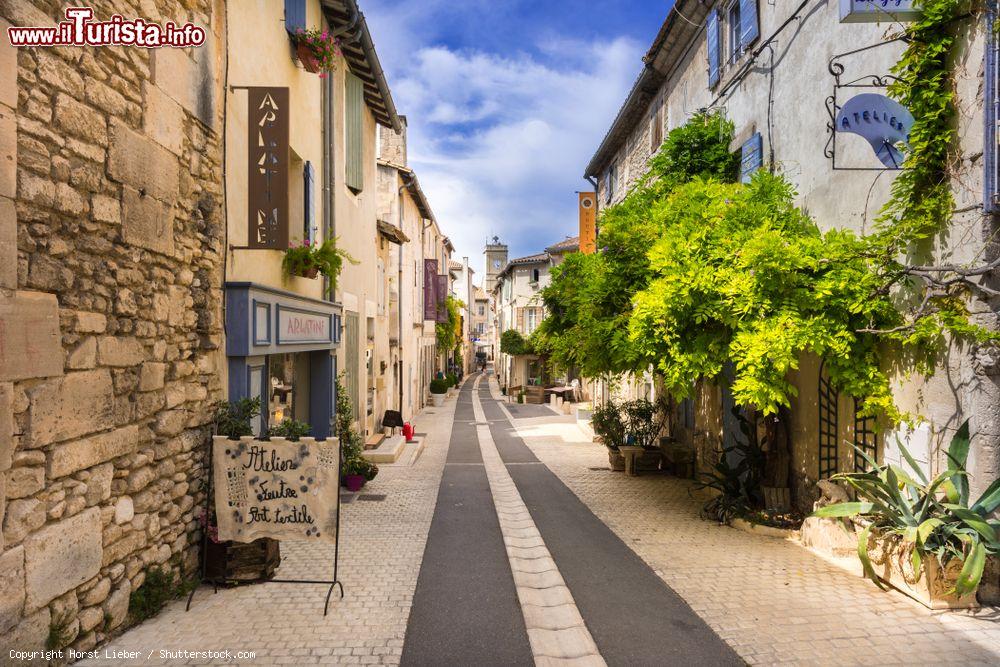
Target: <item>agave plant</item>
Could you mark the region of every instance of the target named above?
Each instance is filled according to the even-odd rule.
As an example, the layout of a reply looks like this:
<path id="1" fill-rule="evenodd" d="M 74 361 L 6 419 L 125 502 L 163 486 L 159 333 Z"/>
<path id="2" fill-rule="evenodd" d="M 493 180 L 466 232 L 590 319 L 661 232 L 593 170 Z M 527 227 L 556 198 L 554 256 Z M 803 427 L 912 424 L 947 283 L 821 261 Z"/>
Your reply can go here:
<path id="1" fill-rule="evenodd" d="M 981 580 L 987 555 L 1000 553 L 1000 522 L 989 517 L 1000 505 L 1000 479 L 993 481 L 979 499 L 970 503 L 966 464 L 969 448 L 969 428 L 967 420 L 954 436 L 948 451 L 949 468 L 929 480 L 903 445 L 900 450 L 913 475 L 893 464 L 878 465 L 864 451 L 857 450 L 869 463 L 870 471 L 834 475 L 831 479 L 843 482 L 857 493 L 858 501 L 834 504 L 816 510 L 812 515 L 822 517 L 862 517 L 869 522 L 859 535 L 858 554 L 867 576 L 881 586 L 868 555 L 869 538 L 873 531 L 898 536 L 909 550 L 914 573 L 919 579 L 923 558 L 934 556 L 943 567 L 953 558 L 963 562 L 953 593 L 963 595 L 975 592 Z"/>
<path id="2" fill-rule="evenodd" d="M 729 523 L 732 519 L 746 515 L 763 505 L 762 481 L 766 455 L 757 434 L 756 422 L 746 415 L 745 411 L 738 406 L 733 406 L 732 413 L 740 427 L 743 437 L 730 446 L 721 449 L 719 460 L 710 471 L 699 473 L 696 489 L 712 489 L 718 493 L 703 506 L 702 514 L 721 523 Z"/>

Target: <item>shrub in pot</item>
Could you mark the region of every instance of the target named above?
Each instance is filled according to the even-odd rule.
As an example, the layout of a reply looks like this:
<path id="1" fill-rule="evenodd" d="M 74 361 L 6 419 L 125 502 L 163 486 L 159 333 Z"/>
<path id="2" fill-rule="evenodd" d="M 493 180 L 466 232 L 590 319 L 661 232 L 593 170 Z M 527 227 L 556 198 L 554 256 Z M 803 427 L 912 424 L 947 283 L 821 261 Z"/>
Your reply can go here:
<path id="1" fill-rule="evenodd" d="M 591 426 L 595 434 L 608 449 L 609 463 L 613 471 L 624 471 L 625 465 L 624 458 L 619 451 L 619 447 L 623 446 L 626 441 L 626 426 L 620 406 L 612 399 L 595 407 L 591 416 Z"/>
<path id="2" fill-rule="evenodd" d="M 430 383 L 429 387 L 432 397 L 433 403 L 435 407 L 441 407 L 444 402 L 444 398 L 448 390 L 448 381 L 442 378 L 435 378 Z"/>
<path id="3" fill-rule="evenodd" d="M 878 584 L 888 583 L 931 608 L 966 607 L 976 605 L 975 595 L 982 578 L 987 558 L 1000 556 L 1000 522 L 991 517 L 1000 505 L 1000 479 L 995 480 L 975 502 L 970 499 L 966 465 L 969 447 L 969 429 L 966 421 L 955 435 L 948 450 L 949 469 L 929 480 L 903 445 L 898 445 L 910 471 L 891 464 L 879 465 L 861 449 L 857 450 L 870 466 L 867 472 L 843 473 L 831 477 L 853 489 L 858 501 L 836 503 L 816 510 L 812 515 L 822 517 L 851 517 L 860 527 L 857 551 L 866 575 Z"/>

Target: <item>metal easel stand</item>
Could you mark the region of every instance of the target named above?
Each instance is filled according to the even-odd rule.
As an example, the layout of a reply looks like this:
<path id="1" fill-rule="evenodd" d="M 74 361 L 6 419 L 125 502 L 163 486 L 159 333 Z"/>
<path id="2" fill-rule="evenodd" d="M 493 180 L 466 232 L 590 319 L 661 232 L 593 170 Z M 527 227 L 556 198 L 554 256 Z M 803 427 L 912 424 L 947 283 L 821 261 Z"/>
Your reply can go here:
<path id="1" fill-rule="evenodd" d="M 330 599 L 335 587 L 339 587 L 340 599 L 344 598 L 344 587 L 338 578 L 340 534 L 341 504 L 339 496 L 336 511 L 335 548 L 332 580 L 271 579 L 267 579 L 256 583 L 284 583 L 289 584 L 330 585 L 325 599 L 323 615 L 327 617 Z M 213 586 L 213 594 L 217 594 L 220 581 L 225 584 L 225 579 L 214 578 L 210 579 L 206 578 L 207 563 L 208 527 L 212 498 L 214 474 L 213 465 L 213 455 L 214 444 L 210 444 L 208 451 L 208 464 L 207 469 L 208 479 L 204 512 L 205 522 L 202 532 L 201 567 L 201 582 L 206 583 L 210 582 Z M 338 494 L 342 467 L 342 447 L 338 438 L 338 461 L 337 472 Z M 189 611 L 195 593 L 198 587 L 194 587 L 188 595 L 185 611 Z"/>

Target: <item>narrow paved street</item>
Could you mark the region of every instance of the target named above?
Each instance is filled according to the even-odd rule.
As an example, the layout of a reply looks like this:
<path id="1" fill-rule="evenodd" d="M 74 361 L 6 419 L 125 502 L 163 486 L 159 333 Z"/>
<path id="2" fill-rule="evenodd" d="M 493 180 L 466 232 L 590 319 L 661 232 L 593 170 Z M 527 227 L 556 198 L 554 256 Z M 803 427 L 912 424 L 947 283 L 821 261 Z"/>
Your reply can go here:
<path id="1" fill-rule="evenodd" d="M 945 614 L 931 612 L 897 594 L 882 592 L 863 579 L 821 559 L 793 542 L 748 534 L 699 519 L 688 482 L 654 474 L 632 478 L 608 472 L 605 453 L 576 422 L 543 406 L 507 404 L 495 385 L 478 376 L 466 381 L 457 398 L 427 412 L 417 424 L 427 446 L 414 466 L 391 465 L 354 501 L 344 506 L 341 574 L 346 594 L 322 617 L 324 587 L 267 584 L 221 590 L 199 589 L 190 612 L 178 601 L 156 618 L 122 636 L 108 648 L 152 653 L 152 664 L 206 664 L 211 660 L 158 655 L 159 651 L 252 650 L 255 664 L 517 665 L 563 663 L 624 665 L 776 663 L 853 664 L 875 654 L 880 664 L 995 664 L 1000 657 L 1000 630 L 995 609 Z M 325 578 L 333 549 L 284 543 L 280 577 Z"/>

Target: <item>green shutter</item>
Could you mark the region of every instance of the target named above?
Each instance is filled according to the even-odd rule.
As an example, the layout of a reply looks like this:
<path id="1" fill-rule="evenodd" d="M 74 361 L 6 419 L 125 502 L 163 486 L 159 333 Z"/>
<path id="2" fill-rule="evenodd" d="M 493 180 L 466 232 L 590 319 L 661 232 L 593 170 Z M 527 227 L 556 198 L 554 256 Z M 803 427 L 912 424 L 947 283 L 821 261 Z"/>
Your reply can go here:
<path id="1" fill-rule="evenodd" d="M 345 107 L 346 139 L 345 143 L 346 157 L 346 185 L 357 192 L 363 191 L 364 181 L 363 156 L 363 111 L 364 107 L 363 84 L 361 79 L 348 72 L 346 76 L 346 94 Z"/>

